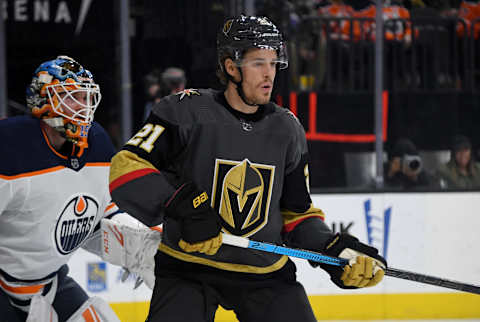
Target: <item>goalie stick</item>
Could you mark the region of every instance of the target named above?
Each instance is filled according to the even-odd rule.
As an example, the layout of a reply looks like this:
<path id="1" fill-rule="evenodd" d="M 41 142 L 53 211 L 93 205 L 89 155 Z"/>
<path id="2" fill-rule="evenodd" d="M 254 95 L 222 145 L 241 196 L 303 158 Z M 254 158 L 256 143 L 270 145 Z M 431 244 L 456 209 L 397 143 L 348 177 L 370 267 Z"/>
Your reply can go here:
<path id="1" fill-rule="evenodd" d="M 348 260 L 342 258 L 334 257 L 311 251 L 286 247 L 264 242 L 260 242 L 237 236 L 226 234 L 224 233 L 222 237 L 222 243 L 228 245 L 245 248 L 247 248 L 299 258 L 305 259 L 321 263 L 343 267 L 348 264 Z M 480 294 L 480 286 L 473 285 L 427 275 L 417 273 L 393 268 L 386 268 L 385 275 L 392 277 L 448 288 L 476 294 Z"/>

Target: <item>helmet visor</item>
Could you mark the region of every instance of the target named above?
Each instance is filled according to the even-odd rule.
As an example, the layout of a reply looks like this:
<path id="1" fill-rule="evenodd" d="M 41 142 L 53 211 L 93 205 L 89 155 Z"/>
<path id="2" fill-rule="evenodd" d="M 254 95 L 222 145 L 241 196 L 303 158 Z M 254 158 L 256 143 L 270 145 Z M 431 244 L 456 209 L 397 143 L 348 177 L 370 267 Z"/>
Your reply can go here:
<path id="1" fill-rule="evenodd" d="M 235 62 L 236 66 L 239 67 L 249 67 L 262 69 L 268 66 L 269 65 L 275 67 L 279 69 L 284 69 L 288 67 L 288 61 L 286 61 L 278 59 L 270 60 L 261 58 L 257 58 L 255 59 L 242 59 L 238 61 Z"/>

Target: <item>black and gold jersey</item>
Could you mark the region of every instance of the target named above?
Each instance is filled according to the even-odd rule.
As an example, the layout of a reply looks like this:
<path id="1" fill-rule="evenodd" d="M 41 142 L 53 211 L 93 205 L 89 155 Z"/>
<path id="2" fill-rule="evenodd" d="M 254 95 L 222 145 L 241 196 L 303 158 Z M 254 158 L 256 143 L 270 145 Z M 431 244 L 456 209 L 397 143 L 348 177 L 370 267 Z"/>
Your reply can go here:
<path id="1" fill-rule="evenodd" d="M 312 206 L 308 186 L 308 151 L 303 127 L 291 112 L 272 103 L 260 106 L 255 114 L 245 114 L 235 110 L 228 105 L 223 93 L 208 89 L 204 90 L 189 89 L 161 100 L 153 109 L 143 128 L 128 141 L 123 148 L 112 160 L 110 179 L 110 187 L 113 198 L 121 208 L 150 226 L 164 222 L 164 234 L 159 250 L 180 260 L 211 266 L 224 270 L 254 273 L 268 273 L 280 269 L 288 259 L 284 256 L 224 245 L 212 256 L 196 253 L 185 253 L 177 246 L 180 236 L 179 225 L 173 220 L 163 217 L 164 203 L 183 182 L 192 181 L 201 189 L 207 192 L 211 206 L 220 216 L 224 232 L 257 240 L 283 244 L 283 234 L 290 232 L 303 220 L 313 218 L 324 220 L 322 211 Z"/>

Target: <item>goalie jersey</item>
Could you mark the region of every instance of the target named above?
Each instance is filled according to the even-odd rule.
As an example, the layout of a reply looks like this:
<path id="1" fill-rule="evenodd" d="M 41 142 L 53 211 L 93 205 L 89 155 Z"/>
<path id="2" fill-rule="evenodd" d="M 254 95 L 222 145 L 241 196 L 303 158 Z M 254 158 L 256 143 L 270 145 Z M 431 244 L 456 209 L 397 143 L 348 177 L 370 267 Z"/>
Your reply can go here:
<path id="1" fill-rule="evenodd" d="M 149 226 L 164 223 L 164 233 L 159 250 L 179 260 L 208 266 L 223 270 L 261 274 L 272 272 L 282 268 L 288 260 L 286 256 L 222 245 L 216 254 L 211 256 L 199 253 L 187 253 L 178 247 L 180 228 L 176 221 L 163 216 L 165 202 L 183 182 L 192 181 L 201 189 L 207 192 L 211 206 L 219 215 L 224 233 L 250 238 L 254 240 L 283 243 L 283 234 L 292 230 L 305 219 L 323 220 L 325 214 L 312 206 L 308 188 L 307 146 L 303 127 L 291 112 L 272 103 L 260 106 L 255 114 L 245 114 L 235 110 L 228 105 L 223 93 L 208 89 L 202 90 L 189 89 L 162 99 L 155 107 L 141 130 L 126 143 L 122 150 L 112 160 L 110 176 L 110 188 L 113 199 L 120 208 Z"/>
<path id="2" fill-rule="evenodd" d="M 62 154 L 53 149 L 49 142 L 39 119 L 28 116 L 21 116 L 0 120 L 0 136 L 2 140 L 0 148 L 0 286 L 9 294 L 17 289 L 14 282 L 25 281 L 44 285 L 47 280 L 58 271 L 61 266 L 67 263 L 73 252 L 88 241 L 101 218 L 118 211 L 116 205 L 111 203 L 108 187 L 108 175 L 110 160 L 114 153 L 114 148 L 105 131 L 96 123 L 92 124 L 88 138 L 89 147 L 80 158 L 69 156 L 69 152 Z M 72 148 L 72 144 L 66 143 L 64 147 Z"/>

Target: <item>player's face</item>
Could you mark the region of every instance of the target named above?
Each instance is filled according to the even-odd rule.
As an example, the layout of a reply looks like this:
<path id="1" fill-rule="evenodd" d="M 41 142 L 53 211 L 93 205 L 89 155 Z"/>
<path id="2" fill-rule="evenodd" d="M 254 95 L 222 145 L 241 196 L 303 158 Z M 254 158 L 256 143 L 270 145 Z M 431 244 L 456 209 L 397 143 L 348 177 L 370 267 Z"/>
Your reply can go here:
<path id="1" fill-rule="evenodd" d="M 276 72 L 277 58 L 277 54 L 275 50 L 263 49 L 251 49 L 245 54 L 242 61 L 242 80 L 243 91 L 247 100 L 248 101 L 258 105 L 269 103 L 271 95 Z"/>
<path id="2" fill-rule="evenodd" d="M 67 116 L 71 117 L 82 116 L 86 113 L 85 106 L 87 103 L 87 93 L 83 92 L 75 92 L 68 95 L 64 92 L 65 93 L 60 93 L 60 97 L 62 98 L 63 104 L 61 104 L 65 106 L 62 107 L 63 111 Z"/>

